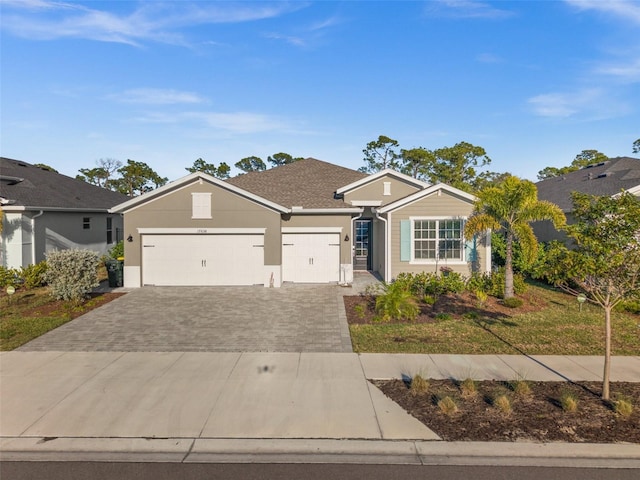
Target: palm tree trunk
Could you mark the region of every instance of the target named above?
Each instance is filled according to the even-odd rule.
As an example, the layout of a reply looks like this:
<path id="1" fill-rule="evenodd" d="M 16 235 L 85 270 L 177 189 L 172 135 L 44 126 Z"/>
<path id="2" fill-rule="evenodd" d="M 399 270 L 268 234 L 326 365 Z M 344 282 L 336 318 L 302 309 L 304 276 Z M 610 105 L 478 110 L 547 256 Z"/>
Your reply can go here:
<path id="1" fill-rule="evenodd" d="M 513 234 L 507 231 L 506 240 L 505 263 L 505 285 L 504 298 L 510 298 L 514 296 L 513 269 L 512 255 L 513 249 Z"/>
<path id="2" fill-rule="evenodd" d="M 610 371 L 611 349 L 611 306 L 605 306 L 605 348 L 604 369 L 603 378 L 602 399 L 608 401 L 610 398 Z"/>

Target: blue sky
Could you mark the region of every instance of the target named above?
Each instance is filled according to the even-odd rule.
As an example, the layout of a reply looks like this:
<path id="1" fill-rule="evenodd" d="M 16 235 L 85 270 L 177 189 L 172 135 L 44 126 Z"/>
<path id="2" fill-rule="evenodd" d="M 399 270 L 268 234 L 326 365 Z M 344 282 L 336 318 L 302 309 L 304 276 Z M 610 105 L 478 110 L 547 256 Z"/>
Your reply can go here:
<path id="1" fill-rule="evenodd" d="M 301 157 L 310 156 L 352 168 L 362 167 L 362 148 L 381 134 L 397 139 L 402 148 L 424 147 L 434 149 L 464 141 L 484 147 L 492 161 L 488 169 L 534 179 L 542 167 L 568 165 L 583 149 L 596 149 L 610 156 L 632 156 L 632 142 L 640 137 L 640 2 L 631 0 L 503 1 L 448 0 L 419 2 L 231 2 L 185 1 L 163 2 L 105 1 L 0 0 L 1 28 L 0 155 L 33 163 L 45 163 L 72 177 L 81 168 L 91 168 L 99 158 L 143 161 L 171 180 L 181 177 L 199 156 L 210 163 L 234 163 L 247 155 L 266 156 L 282 151 Z"/>

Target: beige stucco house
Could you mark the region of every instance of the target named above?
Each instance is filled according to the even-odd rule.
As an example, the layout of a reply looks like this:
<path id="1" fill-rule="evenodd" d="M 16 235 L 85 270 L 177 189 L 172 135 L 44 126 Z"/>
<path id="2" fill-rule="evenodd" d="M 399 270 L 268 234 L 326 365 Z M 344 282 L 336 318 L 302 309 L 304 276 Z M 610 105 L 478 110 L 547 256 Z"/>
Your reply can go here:
<path id="1" fill-rule="evenodd" d="M 467 240 L 463 236 L 464 221 L 472 212 L 474 196 L 444 184 L 430 185 L 392 170 L 386 170 L 370 175 L 310 158 L 268 170 L 241 175 L 225 181 L 197 172 L 116 206 L 110 212 L 124 214 L 125 260 L 124 272 L 125 288 L 146 285 L 184 286 L 197 285 L 260 285 L 278 287 L 284 282 L 351 284 L 355 270 L 370 270 L 389 282 L 401 272 L 437 271 L 444 266 L 468 276 L 473 271 L 490 271 L 490 235 Z"/>

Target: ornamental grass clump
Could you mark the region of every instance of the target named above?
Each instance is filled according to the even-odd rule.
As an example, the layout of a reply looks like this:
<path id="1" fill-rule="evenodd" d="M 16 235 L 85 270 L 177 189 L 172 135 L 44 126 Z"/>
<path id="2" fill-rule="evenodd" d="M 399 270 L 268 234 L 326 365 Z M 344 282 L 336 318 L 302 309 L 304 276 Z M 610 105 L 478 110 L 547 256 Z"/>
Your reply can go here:
<path id="1" fill-rule="evenodd" d="M 570 392 L 564 392 L 560 398 L 560 405 L 563 411 L 570 413 L 575 413 L 578 409 L 578 400 L 574 394 Z"/>
<path id="2" fill-rule="evenodd" d="M 98 253 L 87 250 L 72 249 L 51 252 L 47 254 L 47 269 L 44 275 L 44 279 L 50 289 L 51 295 L 58 300 L 70 301 L 76 304 L 81 304 L 95 286 L 99 285 L 97 272 L 100 261 Z"/>
<path id="3" fill-rule="evenodd" d="M 493 401 L 493 405 L 499 410 L 506 415 L 511 414 L 512 410 L 511 402 L 507 395 L 503 394 L 496 397 Z"/>
<path id="4" fill-rule="evenodd" d="M 410 391 L 413 396 L 423 394 L 427 392 L 429 388 L 429 381 L 420 374 L 415 374 L 411 380 L 410 387 Z"/>
<path id="5" fill-rule="evenodd" d="M 458 407 L 454 399 L 449 396 L 446 396 L 437 401 L 437 405 L 441 412 L 449 416 L 454 414 L 458 412 Z"/>
<path id="6" fill-rule="evenodd" d="M 633 405 L 630 399 L 625 398 L 621 398 L 614 401 L 613 404 L 613 409 L 615 413 L 624 418 L 628 418 L 632 415 L 633 411 Z"/>
<path id="7" fill-rule="evenodd" d="M 518 379 L 510 383 L 510 386 L 515 395 L 519 397 L 526 397 L 530 396 L 532 392 L 531 388 L 529 384 L 526 380 L 522 379 Z"/>
<path id="8" fill-rule="evenodd" d="M 478 395 L 477 382 L 473 379 L 468 377 L 460 383 L 460 387 L 461 395 L 465 398 L 473 398 Z"/>

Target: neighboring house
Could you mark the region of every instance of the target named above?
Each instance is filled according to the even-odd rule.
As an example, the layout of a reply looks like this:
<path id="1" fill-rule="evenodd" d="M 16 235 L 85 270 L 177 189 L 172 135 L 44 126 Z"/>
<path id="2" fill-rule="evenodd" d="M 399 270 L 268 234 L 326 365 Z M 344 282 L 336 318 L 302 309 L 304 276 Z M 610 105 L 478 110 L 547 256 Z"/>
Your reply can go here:
<path id="1" fill-rule="evenodd" d="M 45 260 L 47 251 L 75 248 L 88 249 L 103 254 L 122 238 L 123 220 L 121 215 L 108 212 L 110 208 L 128 199 L 129 197 L 18 160 L 0 158 L 0 206 L 3 218 L 3 227 L 0 236 L 0 266 L 12 268 L 24 266 Z"/>
<path id="2" fill-rule="evenodd" d="M 571 193 L 576 192 L 599 196 L 613 196 L 625 191 L 640 197 L 640 159 L 625 157 L 618 157 L 584 167 L 579 170 L 557 177 L 546 179 L 536 183 L 539 199 L 549 201 L 558 205 L 567 217 L 567 223 L 573 223 L 572 211 L 573 207 Z M 553 240 L 567 241 L 566 233 L 557 231 L 550 222 L 536 222 L 533 228 L 539 241 L 546 242 Z"/>
<path id="3" fill-rule="evenodd" d="M 444 265 L 467 276 L 473 270 L 490 271 L 490 237 L 467 240 L 463 238 L 463 222 L 472 213 L 474 196 L 444 184 L 430 185 L 394 171 L 386 170 L 370 175 L 310 158 L 264 171 L 245 174 L 223 181 L 203 173 L 196 172 L 114 207 L 111 212 L 124 214 L 125 256 L 124 287 L 138 287 L 142 285 L 261 285 L 278 287 L 284 282 L 350 284 L 355 270 L 376 271 L 388 282 L 402 272 L 437 272 Z"/>

